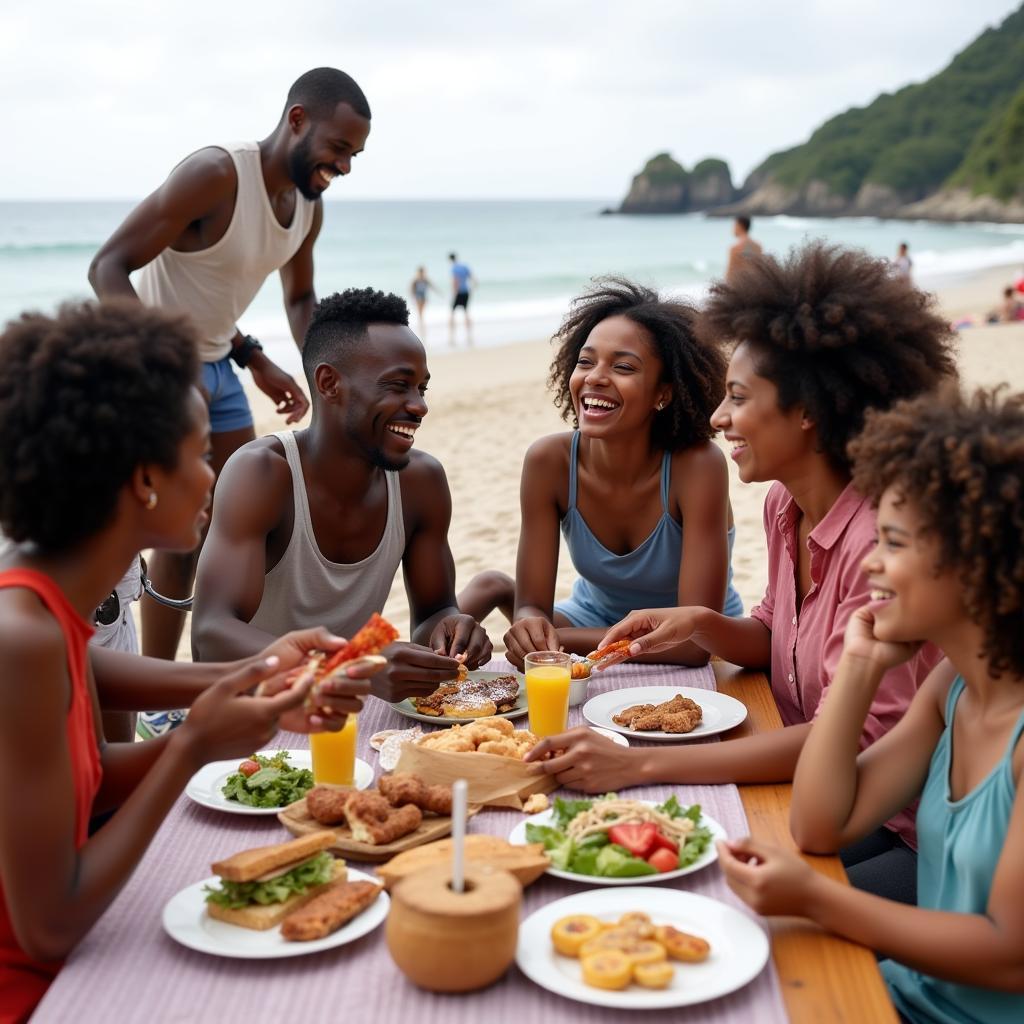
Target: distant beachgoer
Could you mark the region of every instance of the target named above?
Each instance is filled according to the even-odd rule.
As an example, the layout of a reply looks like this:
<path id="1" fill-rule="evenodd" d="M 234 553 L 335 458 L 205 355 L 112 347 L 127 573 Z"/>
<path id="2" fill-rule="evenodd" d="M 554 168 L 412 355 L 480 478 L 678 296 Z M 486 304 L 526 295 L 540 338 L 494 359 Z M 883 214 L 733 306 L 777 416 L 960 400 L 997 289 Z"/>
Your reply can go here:
<path id="1" fill-rule="evenodd" d="M 274 401 L 288 424 L 301 420 L 310 406 L 299 384 L 269 359 L 256 339 L 242 333 L 236 324 L 270 273 L 280 271 L 287 315 L 294 339 L 300 348 L 314 307 L 313 247 L 322 224 L 321 196 L 336 176 L 349 173 L 353 157 L 362 150 L 370 129 L 370 110 L 362 90 L 346 73 L 330 68 L 317 68 L 301 76 L 289 89 L 285 108 L 274 131 L 262 141 L 203 148 L 179 163 L 165 182 L 133 211 L 96 254 L 89 271 L 90 283 L 101 298 L 123 296 L 171 311 L 187 313 L 200 332 L 203 381 L 209 400 L 212 437 L 211 465 L 217 473 L 232 452 L 256 436 L 246 394 L 230 363 L 250 369 L 255 384 Z M 182 612 L 148 601 L 143 607 L 143 647 L 146 655 L 174 659 L 184 619 Z M 196 555 L 158 551 L 153 556 L 152 581 L 159 592 L 178 599 L 190 593 Z M 128 275 L 141 269 L 135 289 Z"/>
<path id="2" fill-rule="evenodd" d="M 904 280 L 908 283 L 912 283 L 912 261 L 909 255 L 909 248 L 907 243 L 904 242 L 899 244 L 897 255 L 893 261 L 894 275 L 898 278 Z"/>
<path id="3" fill-rule="evenodd" d="M 986 319 L 989 324 L 1000 323 L 1009 323 L 1016 322 L 1024 318 L 1024 305 L 1015 296 L 1015 290 L 1011 285 L 1003 289 L 1003 297 L 999 307 L 989 313 Z"/>
<path id="4" fill-rule="evenodd" d="M 459 261 L 455 252 L 450 252 L 449 257 L 451 265 L 453 300 L 450 321 L 450 344 L 455 345 L 455 312 L 460 306 L 463 310 L 466 328 L 467 344 L 472 344 L 472 326 L 468 311 L 471 290 L 476 284 L 475 280 L 469 267 L 464 263 Z"/>
<path id="5" fill-rule="evenodd" d="M 730 248 L 725 278 L 730 282 L 736 273 L 740 270 L 745 261 L 760 255 L 763 251 L 762 246 L 750 237 L 751 218 L 745 216 L 739 216 L 735 218 L 733 232 L 738 241 Z"/>
<path id="6" fill-rule="evenodd" d="M 410 284 L 410 293 L 416 304 L 418 315 L 419 336 L 422 341 L 426 341 L 426 332 L 424 315 L 427 296 L 430 290 L 440 292 L 428 277 L 424 266 L 420 266 Z"/>

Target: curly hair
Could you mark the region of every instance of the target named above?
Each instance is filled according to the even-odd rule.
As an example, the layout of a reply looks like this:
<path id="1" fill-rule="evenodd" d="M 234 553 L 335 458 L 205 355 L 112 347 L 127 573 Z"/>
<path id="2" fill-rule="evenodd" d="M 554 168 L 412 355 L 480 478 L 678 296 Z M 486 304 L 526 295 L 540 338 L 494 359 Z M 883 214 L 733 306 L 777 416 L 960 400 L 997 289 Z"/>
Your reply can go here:
<path id="1" fill-rule="evenodd" d="M 697 328 L 702 339 L 720 345 L 744 342 L 750 346 L 757 374 L 775 383 L 782 411 L 800 405 L 816 425 L 819 448 L 836 468 L 849 472 L 848 442 L 860 432 L 867 408 L 889 408 L 895 401 L 928 391 L 956 373 L 952 347 L 953 330 L 933 308 L 932 298 L 892 276 L 890 265 L 859 250 L 831 246 L 819 241 L 792 250 L 783 261 L 767 255 L 749 259 L 731 282 L 715 282 Z"/>
<path id="2" fill-rule="evenodd" d="M 877 505 L 886 489 L 894 487 L 920 514 L 926 531 L 939 540 L 940 569 L 952 569 L 959 577 L 969 618 L 984 630 L 983 654 L 994 678 L 1006 670 L 1024 676 L 1024 543 L 1024 394 L 1000 395 L 1002 388 L 977 390 L 969 399 L 951 386 L 940 393 L 899 402 L 887 411 L 870 411 L 863 433 L 850 446 L 855 487 Z"/>
<path id="3" fill-rule="evenodd" d="M 119 492 L 141 463 L 175 468 L 181 443 L 194 427 L 187 398 L 200 379 L 196 334 L 186 320 L 124 299 L 100 303 L 65 304 L 53 317 L 30 312 L 7 324 L 0 340 L 0 527 L 13 541 L 33 541 L 49 552 L 70 549 L 108 524 L 114 513 Z"/>
<path id="4" fill-rule="evenodd" d="M 578 420 L 571 398 L 569 383 L 581 350 L 595 327 L 610 317 L 623 316 L 645 329 L 662 363 L 661 382 L 672 385 L 672 398 L 663 410 L 655 414 L 652 430 L 652 444 L 661 450 L 678 451 L 713 437 L 716 432 L 710 425 L 710 417 L 720 402 L 724 389 L 726 362 L 718 347 L 701 342 L 694 332 L 695 308 L 682 300 L 662 300 L 654 290 L 620 277 L 594 278 L 592 289 L 575 298 L 553 341 L 558 347 L 550 368 L 548 384 L 563 418 L 578 429 Z"/>
<path id="5" fill-rule="evenodd" d="M 346 349 L 354 343 L 365 339 L 369 324 L 380 323 L 409 326 L 409 311 L 404 299 L 392 293 L 387 293 L 367 287 L 360 289 L 349 289 L 329 296 L 317 303 L 304 339 L 302 354 L 304 372 L 311 383 L 317 365 L 324 363 L 337 363 Z"/>

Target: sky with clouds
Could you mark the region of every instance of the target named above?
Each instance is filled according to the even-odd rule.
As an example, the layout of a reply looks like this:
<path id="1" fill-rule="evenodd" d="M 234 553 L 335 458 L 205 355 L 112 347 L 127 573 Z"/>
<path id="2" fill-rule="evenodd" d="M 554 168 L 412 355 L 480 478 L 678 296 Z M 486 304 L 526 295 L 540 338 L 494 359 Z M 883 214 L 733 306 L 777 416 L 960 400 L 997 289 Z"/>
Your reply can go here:
<path id="1" fill-rule="evenodd" d="M 201 145 L 267 135 L 277 121 L 290 82 L 316 65 L 339 66 L 358 79 L 373 109 L 373 132 L 349 179 L 334 185 L 332 198 L 619 197 L 648 156 L 666 149 L 687 166 L 708 155 L 725 157 L 739 180 L 771 152 L 800 143 L 823 119 L 936 72 L 986 27 L 997 24 L 1017 6 L 1010 0 L 858 0 L 855 5 L 826 0 L 535 0 L 448 0 L 442 4 L 386 1 L 292 5 L 261 0 L 181 0 L 142 4 L 132 0 L 53 0 L 0 7 L 0 108 L 4 113 L 4 157 L 0 162 L 0 199 L 136 198 L 155 188 L 177 160 Z"/>

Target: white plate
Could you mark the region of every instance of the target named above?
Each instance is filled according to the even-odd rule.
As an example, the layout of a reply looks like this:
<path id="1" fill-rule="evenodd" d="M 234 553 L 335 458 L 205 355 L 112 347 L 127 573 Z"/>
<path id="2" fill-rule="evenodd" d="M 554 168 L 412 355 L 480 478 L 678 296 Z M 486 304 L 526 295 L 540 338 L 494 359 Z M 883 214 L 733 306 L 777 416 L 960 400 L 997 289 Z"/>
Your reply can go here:
<path id="1" fill-rule="evenodd" d="M 689 866 L 662 873 L 625 878 L 612 878 L 601 876 L 577 874 L 552 867 L 547 868 L 547 873 L 557 877 L 590 885 L 613 886 L 632 886 L 646 884 L 656 884 L 689 874 L 702 869 L 717 860 L 716 840 L 728 838 L 724 828 L 715 820 L 706 814 L 702 814 L 701 825 L 706 826 L 712 833 L 712 841 L 701 856 Z M 549 825 L 554 814 L 553 808 L 521 820 L 509 834 L 508 841 L 514 845 L 523 845 L 527 844 L 526 829 L 527 824 L 540 825 Z M 658 806 L 656 801 L 637 801 L 651 806 Z"/>
<path id="2" fill-rule="evenodd" d="M 381 892 L 373 904 L 338 930 L 324 938 L 306 942 L 288 941 L 282 938 L 279 925 L 271 929 L 259 931 L 230 924 L 211 918 L 206 911 L 204 886 L 217 884 L 222 880 L 215 876 L 194 884 L 179 892 L 165 905 L 162 917 L 164 929 L 176 941 L 189 948 L 216 956 L 263 959 L 305 955 L 349 943 L 372 931 L 387 917 L 390 900 L 386 892 Z M 377 881 L 372 876 L 348 867 L 347 881 Z"/>
<path id="3" fill-rule="evenodd" d="M 515 706 L 510 711 L 499 713 L 496 717 L 515 719 L 528 714 L 525 686 L 525 677 L 520 673 L 483 671 L 473 670 L 468 673 L 470 679 L 492 680 L 502 676 L 516 675 L 520 686 Z M 439 726 L 463 725 L 473 721 L 473 718 L 463 718 L 441 717 L 426 715 L 416 711 L 410 698 L 390 705 L 395 711 L 408 718 Z"/>
<path id="4" fill-rule="evenodd" d="M 673 889 L 633 887 L 589 890 L 549 903 L 531 915 L 520 925 L 516 958 L 518 966 L 529 979 L 552 993 L 581 1002 L 620 1009 L 656 1009 L 695 1004 L 714 999 L 745 986 L 761 972 L 770 954 L 767 936 L 754 920 L 734 908 L 711 898 Z M 621 991 L 602 990 L 583 984 L 579 960 L 555 953 L 550 937 L 551 926 L 562 917 L 586 913 L 611 922 L 634 910 L 648 913 L 656 924 L 667 924 L 704 938 L 712 945 L 708 960 L 696 964 L 672 962 L 676 972 L 669 988 L 651 991 L 635 985 Z"/>
<path id="5" fill-rule="evenodd" d="M 642 740 L 669 742 L 679 742 L 703 738 L 729 730 L 743 722 L 747 716 L 747 708 L 743 703 L 727 695 L 715 691 L 688 687 L 655 686 L 623 688 L 603 693 L 590 699 L 582 708 L 583 717 L 592 724 Z M 630 706 L 641 704 L 660 704 L 670 700 L 678 694 L 692 699 L 702 707 L 702 721 L 692 732 L 676 734 L 659 731 L 637 731 L 615 723 L 612 718 Z"/>
<path id="6" fill-rule="evenodd" d="M 608 729 L 591 725 L 590 729 L 595 732 L 610 740 L 618 745 L 628 748 L 630 745 L 628 740 L 624 734 L 612 731 Z"/>
<path id="7" fill-rule="evenodd" d="M 226 798 L 221 791 L 228 777 L 236 773 L 243 758 L 234 760 L 211 762 L 198 771 L 190 780 L 185 789 L 186 795 L 198 804 L 209 808 L 238 814 L 255 815 L 275 814 L 284 807 L 252 807 Z M 373 767 L 357 758 L 355 762 L 355 785 L 357 789 L 366 789 L 372 784 L 374 776 Z M 290 762 L 293 767 L 312 769 L 311 752 L 307 749 L 290 749 Z M 260 751 L 260 756 L 272 756 L 279 752 L 274 750 Z"/>

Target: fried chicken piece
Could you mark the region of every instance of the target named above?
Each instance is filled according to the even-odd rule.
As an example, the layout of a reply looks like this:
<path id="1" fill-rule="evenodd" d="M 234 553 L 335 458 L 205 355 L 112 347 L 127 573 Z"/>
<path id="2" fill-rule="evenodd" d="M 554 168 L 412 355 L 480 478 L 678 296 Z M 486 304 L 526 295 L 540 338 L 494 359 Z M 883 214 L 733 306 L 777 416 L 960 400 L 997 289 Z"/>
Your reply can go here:
<path id="1" fill-rule="evenodd" d="M 620 725 L 628 727 L 632 727 L 632 722 L 635 717 L 652 713 L 656 710 L 656 706 L 651 704 L 643 704 L 629 707 L 613 717 L 612 721 Z"/>
<path id="2" fill-rule="evenodd" d="M 452 794 L 451 787 L 442 785 L 427 785 L 416 775 L 406 772 L 381 777 L 378 783 L 379 790 L 392 806 L 398 807 L 409 804 L 438 815 L 450 815 L 452 810 Z"/>
<path id="3" fill-rule="evenodd" d="M 592 652 L 587 655 L 587 659 L 592 662 L 596 662 L 615 655 L 628 655 L 629 649 L 634 640 L 630 638 L 625 638 L 607 645 Z"/>
<path id="4" fill-rule="evenodd" d="M 677 693 L 672 699 L 657 706 L 657 710 L 664 714 L 672 714 L 683 711 L 687 711 L 700 710 L 699 706 L 692 700 Z"/>
<path id="5" fill-rule="evenodd" d="M 513 735 L 515 731 L 514 725 L 507 719 L 495 717 L 481 719 L 474 723 L 469 729 L 482 729 L 480 728 L 494 729 L 502 735 L 508 737 Z"/>
<path id="6" fill-rule="evenodd" d="M 457 726 L 451 730 L 429 734 L 420 741 L 420 745 L 426 748 L 446 752 L 459 753 L 475 751 L 476 747 L 472 739 L 462 734 Z"/>
<path id="7" fill-rule="evenodd" d="M 379 793 L 371 791 L 354 792 L 348 800 L 345 810 L 353 840 L 371 845 L 386 845 L 416 830 L 422 822 L 422 811 L 412 803 L 396 809 Z"/>
<path id="8" fill-rule="evenodd" d="M 352 794 L 352 790 L 338 790 L 323 786 L 316 786 L 306 794 L 306 807 L 312 817 L 318 822 L 325 825 L 343 824 L 346 820 L 345 807 L 347 801 Z"/>
<path id="9" fill-rule="evenodd" d="M 497 741 L 486 741 L 482 743 L 477 747 L 477 751 L 481 753 L 487 753 L 517 759 L 521 759 L 522 755 L 517 744 L 511 739 L 507 737 Z"/>
<path id="10" fill-rule="evenodd" d="M 702 720 L 702 711 L 698 708 L 694 710 L 688 710 L 661 716 L 661 731 L 675 734 L 691 732 Z"/>
<path id="11" fill-rule="evenodd" d="M 334 883 L 302 907 L 285 917 L 281 926 L 282 937 L 289 941 L 309 941 L 322 938 L 332 933 L 371 905 L 378 897 L 383 887 L 369 881 L 354 881 Z"/>

